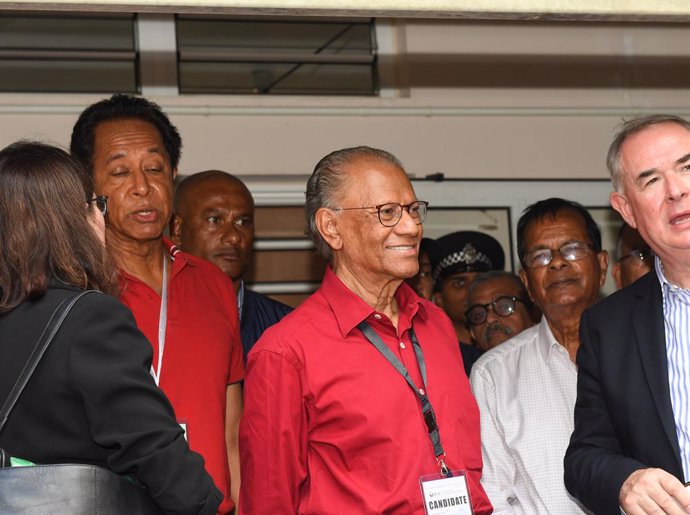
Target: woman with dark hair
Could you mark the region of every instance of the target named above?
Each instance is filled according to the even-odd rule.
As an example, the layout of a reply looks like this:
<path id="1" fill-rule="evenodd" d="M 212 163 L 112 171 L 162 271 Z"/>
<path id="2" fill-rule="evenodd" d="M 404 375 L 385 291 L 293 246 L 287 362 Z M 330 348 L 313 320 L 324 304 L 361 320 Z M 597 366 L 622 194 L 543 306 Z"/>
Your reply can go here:
<path id="1" fill-rule="evenodd" d="M 69 154 L 57 148 L 34 142 L 18 142 L 0 151 L 0 405 L 4 402 L 54 310 L 63 300 L 76 297 L 82 290 L 98 290 L 106 294 L 90 294 L 76 303 L 35 370 L 0 435 L 0 447 L 11 455 L 42 464 L 75 463 L 99 465 L 121 474 L 131 475 L 146 487 L 153 501 L 165 512 L 180 514 L 215 513 L 223 497 L 205 470 L 202 457 L 190 451 L 170 405 L 149 374 L 152 357 L 151 346 L 139 330 L 130 311 L 110 295 L 117 293 L 117 275 L 104 247 L 104 215 L 107 210 L 107 197 L 94 197 L 91 178 Z"/>

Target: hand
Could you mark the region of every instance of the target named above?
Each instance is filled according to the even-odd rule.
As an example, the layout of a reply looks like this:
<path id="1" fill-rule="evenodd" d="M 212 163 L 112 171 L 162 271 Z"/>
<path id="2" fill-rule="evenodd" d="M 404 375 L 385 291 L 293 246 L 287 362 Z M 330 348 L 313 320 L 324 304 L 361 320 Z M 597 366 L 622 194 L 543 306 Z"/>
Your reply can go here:
<path id="1" fill-rule="evenodd" d="M 690 490 L 686 490 L 685 486 L 674 476 L 660 469 L 648 468 L 635 471 L 628 477 L 621 488 L 619 496 L 619 502 L 621 507 L 627 515 L 658 514 L 680 515 L 690 513 Z"/>

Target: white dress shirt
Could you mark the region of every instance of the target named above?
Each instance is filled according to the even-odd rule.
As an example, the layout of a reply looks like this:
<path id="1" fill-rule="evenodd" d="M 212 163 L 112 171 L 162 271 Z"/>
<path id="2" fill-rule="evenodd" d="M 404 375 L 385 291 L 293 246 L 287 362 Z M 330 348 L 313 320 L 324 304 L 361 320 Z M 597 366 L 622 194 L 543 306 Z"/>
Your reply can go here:
<path id="1" fill-rule="evenodd" d="M 570 360 L 567 350 L 557 342 L 544 317 L 541 322 L 486 353 L 473 365 L 470 382 L 481 412 L 481 439 L 484 464 L 481 482 L 497 514 L 506 513 L 560 515 L 588 513 L 567 491 L 563 481 L 563 460 L 574 425 L 573 414 L 576 397 L 577 368 Z"/>

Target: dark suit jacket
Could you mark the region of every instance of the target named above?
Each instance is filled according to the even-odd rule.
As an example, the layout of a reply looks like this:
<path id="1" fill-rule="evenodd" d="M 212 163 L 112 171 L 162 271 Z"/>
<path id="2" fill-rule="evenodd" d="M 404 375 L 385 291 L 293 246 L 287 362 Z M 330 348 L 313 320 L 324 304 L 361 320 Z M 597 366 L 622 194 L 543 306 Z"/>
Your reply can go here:
<path id="1" fill-rule="evenodd" d="M 461 353 L 463 361 L 464 369 L 469 379 L 472 368 L 475 362 L 482 356 L 484 352 L 475 345 L 466 343 L 460 341 L 459 346 Z"/>
<path id="2" fill-rule="evenodd" d="M 622 484 L 633 471 L 647 467 L 661 468 L 683 480 L 683 474 L 669 390 L 661 288 L 656 273 L 652 271 L 630 286 L 611 295 L 583 314 L 580 326 L 581 345 L 577 355 L 578 381 L 574 431 L 565 458 L 565 483 L 568 490 L 596 514 L 619 514 L 618 498 Z"/>
<path id="3" fill-rule="evenodd" d="M 214 514 L 223 497 L 205 470 L 202 457 L 189 451 L 168 399 L 156 386 L 149 373 L 152 357 L 151 345 L 137 328 L 132 313 L 114 298 L 103 294 L 90 294 L 77 302 L 59 330 L 26 386 L 0 435 L 0 446 L 14 456 L 38 463 L 83 463 L 103 466 L 119 473 L 131 474 L 147 486 L 154 501 L 167 512 Z M 79 290 L 66 287 L 53 287 L 39 300 L 24 302 L 10 312 L 0 315 L 0 405 L 4 402 L 54 310 L 63 299 L 74 297 Z"/>
<path id="4" fill-rule="evenodd" d="M 242 309 L 240 330 L 244 353 L 245 362 L 249 351 L 267 328 L 276 323 L 294 309 L 266 296 L 245 288 Z"/>

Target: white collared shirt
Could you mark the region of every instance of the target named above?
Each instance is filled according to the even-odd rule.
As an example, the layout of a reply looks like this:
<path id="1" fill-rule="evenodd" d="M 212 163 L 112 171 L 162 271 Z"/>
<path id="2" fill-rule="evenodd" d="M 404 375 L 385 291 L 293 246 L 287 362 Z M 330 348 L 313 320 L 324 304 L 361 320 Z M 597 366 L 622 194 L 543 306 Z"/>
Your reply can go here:
<path id="1" fill-rule="evenodd" d="M 481 439 L 484 464 L 481 482 L 494 508 L 494 513 L 554 514 L 562 515 L 587 513 L 565 488 L 563 478 L 563 460 L 574 426 L 573 415 L 576 396 L 577 369 L 570 359 L 567 350 L 556 341 L 544 317 L 541 322 L 486 353 L 473 365 L 471 376 L 471 385 L 481 412 Z"/>
<path id="2" fill-rule="evenodd" d="M 685 481 L 690 477 L 690 324 L 690 291 L 670 283 L 665 277 L 661 261 L 657 255 L 655 259 L 655 270 L 661 285 L 663 304 L 663 308 L 667 365 L 670 394 Z"/>
<path id="3" fill-rule="evenodd" d="M 240 322 L 242 318 L 242 313 L 245 294 L 245 286 L 243 280 L 240 280 L 240 287 L 238 291 L 237 298 L 238 311 Z"/>

